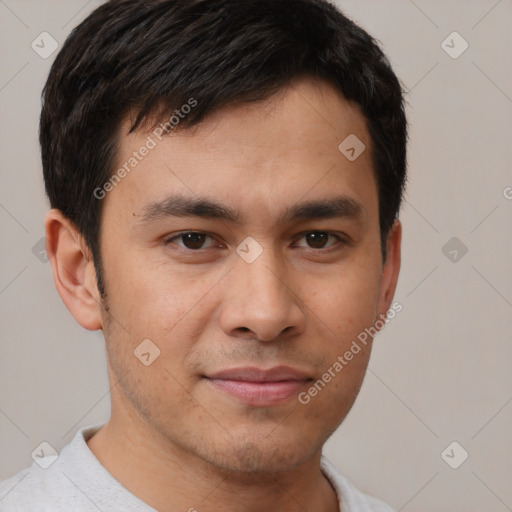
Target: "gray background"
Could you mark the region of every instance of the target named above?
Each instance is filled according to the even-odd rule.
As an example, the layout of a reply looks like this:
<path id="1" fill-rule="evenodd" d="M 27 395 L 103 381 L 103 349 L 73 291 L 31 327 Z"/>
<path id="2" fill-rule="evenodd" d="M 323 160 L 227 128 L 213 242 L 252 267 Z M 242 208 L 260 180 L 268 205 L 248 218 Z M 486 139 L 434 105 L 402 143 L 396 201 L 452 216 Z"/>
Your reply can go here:
<path id="1" fill-rule="evenodd" d="M 512 325 L 512 187 L 511 159 L 512 91 L 512 0 L 445 1 L 435 0 L 351 0 L 338 3 L 346 13 L 379 39 L 406 88 L 410 126 L 409 167 L 410 182 L 401 218 L 404 225 L 403 266 L 395 299 L 403 305 L 403 310 L 378 336 L 363 389 L 351 414 L 325 446 L 325 453 L 358 487 L 390 503 L 397 511 L 512 511 L 512 346 L 510 333 Z M 55 53 L 44 60 L 30 46 L 43 30 L 49 32 L 61 46 L 70 30 L 101 2 L 78 0 L 42 1 L 0 0 L 0 116 L 1 178 L 0 201 L 1 255 L 0 276 L 1 340 L 0 377 L 0 480 L 29 465 L 34 448 L 46 440 L 59 451 L 81 426 L 107 420 L 110 408 L 102 332 L 91 333 L 78 326 L 62 303 L 54 287 L 50 266 L 32 252 L 44 235 L 43 218 L 48 206 L 44 193 L 37 137 L 40 93 Z M 458 469 L 452 469 L 440 455 L 455 440 L 470 454 Z M 441 43 L 456 30 L 470 46 L 456 59 L 447 54 Z M 450 37 L 443 46 L 453 53 L 461 50 L 462 40 Z M 461 449 L 447 450 L 452 463 L 459 461 Z M 452 237 L 458 237 L 454 244 L 442 249 Z"/>

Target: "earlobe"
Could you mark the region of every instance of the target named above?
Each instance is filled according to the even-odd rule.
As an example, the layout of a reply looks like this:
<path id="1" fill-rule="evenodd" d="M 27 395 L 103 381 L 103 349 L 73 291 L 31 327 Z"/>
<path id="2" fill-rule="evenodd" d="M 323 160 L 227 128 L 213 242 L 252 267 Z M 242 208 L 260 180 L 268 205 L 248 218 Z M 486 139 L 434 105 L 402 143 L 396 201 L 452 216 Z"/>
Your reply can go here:
<path id="1" fill-rule="evenodd" d="M 399 275 L 401 260 L 401 241 L 402 229 L 400 221 L 396 219 L 387 237 L 386 244 L 387 251 L 382 273 L 378 307 L 378 318 L 382 318 L 381 315 L 386 316 L 392 302 L 396 288 Z"/>
<path id="2" fill-rule="evenodd" d="M 101 304 L 96 282 L 96 274 L 92 258 L 80 234 L 73 224 L 64 216 L 60 210 L 52 209 L 47 214 L 45 220 L 46 244 L 46 251 L 52 266 L 55 285 L 62 300 L 77 322 L 83 327 L 89 330 L 97 330 L 102 328 L 101 319 Z"/>

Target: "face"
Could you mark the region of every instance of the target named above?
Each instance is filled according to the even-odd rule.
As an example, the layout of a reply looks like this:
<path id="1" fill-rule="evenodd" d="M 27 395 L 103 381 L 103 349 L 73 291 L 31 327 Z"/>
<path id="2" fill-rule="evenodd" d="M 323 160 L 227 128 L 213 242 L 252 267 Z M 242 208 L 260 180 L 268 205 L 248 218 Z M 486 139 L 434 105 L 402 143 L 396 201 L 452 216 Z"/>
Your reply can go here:
<path id="1" fill-rule="evenodd" d="M 371 162 L 371 143 L 362 113 L 327 84 L 302 80 L 265 102 L 222 109 L 194 128 L 173 132 L 160 140 L 148 130 L 128 135 L 125 121 L 119 143 L 116 169 L 120 168 L 152 137 L 156 143 L 104 197 L 100 240 L 107 297 L 102 318 L 110 371 L 120 382 L 113 393 L 113 413 L 136 418 L 170 447 L 181 449 L 216 467 L 243 472 L 274 471 L 290 468 L 316 453 L 350 410 L 363 380 L 370 352 L 370 341 L 348 361 L 344 356 L 364 329 L 372 326 L 390 305 L 389 284 L 383 288 L 377 186 Z M 367 146 L 358 158 L 351 162 L 337 147 L 351 133 Z"/>

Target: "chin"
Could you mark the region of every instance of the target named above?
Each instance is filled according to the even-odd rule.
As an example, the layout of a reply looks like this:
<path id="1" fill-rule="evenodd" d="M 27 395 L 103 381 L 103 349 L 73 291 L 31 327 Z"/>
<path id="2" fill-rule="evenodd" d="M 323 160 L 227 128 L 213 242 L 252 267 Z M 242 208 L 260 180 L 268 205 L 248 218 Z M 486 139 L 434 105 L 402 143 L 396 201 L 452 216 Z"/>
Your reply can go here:
<path id="1" fill-rule="evenodd" d="M 315 446 L 306 446 L 300 443 L 294 443 L 289 439 L 285 442 L 269 442 L 269 439 L 264 439 L 259 443 L 252 440 L 246 442 L 233 440 L 230 446 L 221 452 L 210 453 L 208 458 L 210 463 L 219 469 L 232 473 L 251 475 L 252 474 L 274 474 L 293 469 L 310 457 L 319 449 Z"/>

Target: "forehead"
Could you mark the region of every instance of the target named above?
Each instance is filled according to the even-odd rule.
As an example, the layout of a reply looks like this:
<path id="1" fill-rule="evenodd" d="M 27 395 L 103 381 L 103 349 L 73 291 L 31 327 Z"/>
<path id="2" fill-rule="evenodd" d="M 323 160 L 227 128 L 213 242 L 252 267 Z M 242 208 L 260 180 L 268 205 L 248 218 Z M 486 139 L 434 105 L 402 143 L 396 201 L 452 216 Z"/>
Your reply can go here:
<path id="1" fill-rule="evenodd" d="M 214 197 L 240 211 L 256 208 L 260 216 L 281 214 L 284 206 L 290 206 L 293 198 L 315 199 L 315 195 L 342 192 L 364 203 L 376 198 L 376 187 L 371 159 L 371 143 L 365 119 L 357 105 L 347 101 L 328 83 L 304 79 L 291 84 L 272 97 L 262 102 L 228 106 L 213 112 L 202 122 L 190 128 L 172 130 L 169 134 L 158 137 L 153 130 L 141 130 L 128 134 L 131 119 L 125 119 L 120 132 L 115 170 L 126 168 L 122 179 L 105 198 L 105 210 L 114 208 L 129 209 L 136 215 L 141 214 L 147 205 L 172 193 L 193 197 Z M 340 151 L 339 146 L 346 138 L 355 136 L 366 148 L 356 160 L 351 161 Z M 199 105 L 202 99 L 195 98 Z M 144 146 L 151 148 L 141 151 Z"/>

